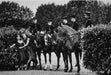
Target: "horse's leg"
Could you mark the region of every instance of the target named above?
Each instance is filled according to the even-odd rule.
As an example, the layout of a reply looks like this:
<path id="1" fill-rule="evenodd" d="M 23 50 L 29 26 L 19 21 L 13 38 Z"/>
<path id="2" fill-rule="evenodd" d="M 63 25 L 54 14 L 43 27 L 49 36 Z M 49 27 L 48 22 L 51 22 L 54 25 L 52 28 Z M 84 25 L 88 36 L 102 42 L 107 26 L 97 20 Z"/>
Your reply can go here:
<path id="1" fill-rule="evenodd" d="M 72 55 L 70 51 L 69 55 L 69 59 L 71 68 L 70 68 L 69 72 L 72 72 L 73 67 L 72 64 Z"/>
<path id="2" fill-rule="evenodd" d="M 51 52 L 47 54 L 49 54 L 49 60 L 50 66 L 50 70 L 52 70 L 51 58 Z"/>
<path id="3" fill-rule="evenodd" d="M 78 50 L 78 55 L 80 60 L 82 57 L 82 51 L 79 47 L 77 50 Z M 75 66 L 76 68 L 77 66 L 77 60 Z"/>
<path id="4" fill-rule="evenodd" d="M 66 73 L 68 70 L 68 56 L 67 52 L 65 52 L 66 58 Z"/>
<path id="5" fill-rule="evenodd" d="M 75 56 L 77 64 L 78 69 L 77 70 L 78 74 L 80 71 L 80 65 L 79 56 L 79 52 L 75 51 Z"/>
<path id="6" fill-rule="evenodd" d="M 39 67 L 40 71 L 42 69 L 41 62 L 41 52 L 39 51 L 37 53 L 38 55 L 39 63 L 40 69 Z"/>
<path id="7" fill-rule="evenodd" d="M 19 62 L 18 65 L 18 69 L 16 70 L 21 70 L 21 62 Z M 19 61 L 21 61 L 20 59 Z"/>
<path id="8" fill-rule="evenodd" d="M 29 58 L 28 62 L 27 60 L 27 64 L 26 68 L 27 70 L 31 68 L 30 67 L 31 58 Z"/>
<path id="9" fill-rule="evenodd" d="M 59 62 L 60 60 L 60 52 L 57 52 L 55 53 L 57 57 L 57 67 L 56 69 L 57 71 L 60 66 Z"/>
<path id="10" fill-rule="evenodd" d="M 47 60 L 46 53 L 44 53 L 45 65 L 44 70 L 48 69 L 47 68 Z"/>
<path id="11" fill-rule="evenodd" d="M 27 70 L 30 69 L 30 63 L 32 59 L 29 49 L 27 49 L 26 60 L 26 68 Z"/>
<path id="12" fill-rule="evenodd" d="M 19 64 L 20 70 L 24 70 L 24 65 L 26 62 L 26 55 L 23 49 L 21 49 L 19 50 L 20 58 L 20 63 L 19 61 L 20 66 Z"/>
<path id="13" fill-rule="evenodd" d="M 19 58 L 18 65 L 18 69 L 16 70 L 21 70 L 21 57 L 19 52 L 19 56 L 18 60 Z"/>
<path id="14" fill-rule="evenodd" d="M 36 69 L 38 62 L 36 52 L 35 53 L 34 58 L 33 63 L 34 61 L 33 65 L 33 69 Z"/>
<path id="15" fill-rule="evenodd" d="M 68 68 L 68 56 L 66 52 L 63 52 L 63 58 L 65 66 L 64 71 L 67 72 Z"/>
<path id="16" fill-rule="evenodd" d="M 64 63 L 64 70 L 66 66 L 65 62 L 65 59 L 64 52 L 62 52 L 63 59 Z"/>

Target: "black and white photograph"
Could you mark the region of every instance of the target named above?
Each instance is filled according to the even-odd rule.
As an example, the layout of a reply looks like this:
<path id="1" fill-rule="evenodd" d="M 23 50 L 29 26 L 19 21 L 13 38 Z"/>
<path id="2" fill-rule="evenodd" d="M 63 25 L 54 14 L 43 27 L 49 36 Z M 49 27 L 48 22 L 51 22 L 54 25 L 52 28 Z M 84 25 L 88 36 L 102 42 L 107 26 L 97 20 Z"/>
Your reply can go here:
<path id="1" fill-rule="evenodd" d="M 0 0 L 0 75 L 111 75 L 111 0 Z"/>

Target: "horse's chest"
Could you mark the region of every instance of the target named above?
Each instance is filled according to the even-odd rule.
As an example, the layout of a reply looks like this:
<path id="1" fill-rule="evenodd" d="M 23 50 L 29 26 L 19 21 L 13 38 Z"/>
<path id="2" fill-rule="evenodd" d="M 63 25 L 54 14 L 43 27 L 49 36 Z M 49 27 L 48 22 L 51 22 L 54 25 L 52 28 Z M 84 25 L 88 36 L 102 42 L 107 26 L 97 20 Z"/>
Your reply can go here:
<path id="1" fill-rule="evenodd" d="M 71 50 L 73 46 L 69 40 L 67 42 L 66 40 L 65 47 L 66 47 Z"/>

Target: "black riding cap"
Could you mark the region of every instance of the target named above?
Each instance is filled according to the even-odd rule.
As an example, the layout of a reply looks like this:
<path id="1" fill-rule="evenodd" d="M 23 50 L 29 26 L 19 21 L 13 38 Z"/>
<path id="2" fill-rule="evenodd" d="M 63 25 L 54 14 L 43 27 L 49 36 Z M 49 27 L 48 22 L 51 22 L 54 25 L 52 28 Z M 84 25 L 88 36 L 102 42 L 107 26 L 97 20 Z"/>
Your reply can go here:
<path id="1" fill-rule="evenodd" d="M 75 18 L 76 16 L 75 15 L 71 15 L 70 17 Z"/>
<path id="2" fill-rule="evenodd" d="M 85 15 L 86 14 L 88 16 L 90 16 L 91 12 L 90 11 L 86 11 Z"/>

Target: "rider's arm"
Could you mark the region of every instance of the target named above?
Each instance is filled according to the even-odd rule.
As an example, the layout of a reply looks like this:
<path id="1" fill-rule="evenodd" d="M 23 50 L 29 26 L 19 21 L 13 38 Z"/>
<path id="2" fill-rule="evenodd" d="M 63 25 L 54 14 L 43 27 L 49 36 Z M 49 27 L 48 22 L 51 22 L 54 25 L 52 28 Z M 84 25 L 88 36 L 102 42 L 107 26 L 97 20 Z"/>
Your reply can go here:
<path id="1" fill-rule="evenodd" d="M 11 48 L 15 46 L 16 45 L 14 44 L 9 47 Z"/>
<path id="2" fill-rule="evenodd" d="M 37 48 L 38 46 L 38 45 L 35 39 L 34 42 L 36 46 Z"/>
<path id="3" fill-rule="evenodd" d="M 49 45 L 47 44 L 48 40 L 47 42 L 47 38 L 48 37 L 44 36 L 45 45 Z"/>
<path id="4" fill-rule="evenodd" d="M 28 37 L 27 40 L 26 45 L 24 42 L 24 46 L 18 48 L 23 48 L 27 46 L 29 43 L 30 39 Z"/>

